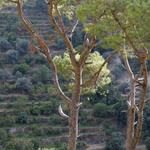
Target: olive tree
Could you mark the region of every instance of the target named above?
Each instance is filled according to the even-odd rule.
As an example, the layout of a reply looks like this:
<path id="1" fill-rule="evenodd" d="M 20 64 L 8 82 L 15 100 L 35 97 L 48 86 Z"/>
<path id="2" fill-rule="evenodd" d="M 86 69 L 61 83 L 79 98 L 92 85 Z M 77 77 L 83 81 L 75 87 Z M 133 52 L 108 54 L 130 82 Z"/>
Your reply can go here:
<path id="1" fill-rule="evenodd" d="M 8 50 L 6 53 L 6 57 L 7 63 L 13 63 L 13 64 L 17 63 L 18 57 L 18 52 L 14 50 Z"/>

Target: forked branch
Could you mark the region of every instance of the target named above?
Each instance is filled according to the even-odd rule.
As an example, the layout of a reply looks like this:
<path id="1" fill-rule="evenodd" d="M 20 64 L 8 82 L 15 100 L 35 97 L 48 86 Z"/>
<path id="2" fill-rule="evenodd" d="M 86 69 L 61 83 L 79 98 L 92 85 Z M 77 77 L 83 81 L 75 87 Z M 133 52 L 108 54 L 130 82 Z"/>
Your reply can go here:
<path id="1" fill-rule="evenodd" d="M 71 101 L 64 93 L 61 89 L 59 84 L 57 74 L 57 70 L 55 65 L 52 59 L 49 48 L 48 47 L 44 41 L 44 40 L 40 38 L 36 32 L 34 32 L 33 27 L 34 26 L 29 25 L 29 24 L 25 17 L 24 16 L 23 11 L 22 13 L 22 9 L 21 0 L 16 1 L 10 0 L 9 1 L 13 3 L 15 2 L 17 5 L 18 10 L 18 14 L 22 23 L 27 30 L 39 44 L 43 49 L 42 51 L 40 48 L 33 46 L 34 50 L 36 48 L 38 50 L 43 53 L 46 57 L 52 70 L 53 81 L 56 89 L 60 97 L 69 105 Z"/>

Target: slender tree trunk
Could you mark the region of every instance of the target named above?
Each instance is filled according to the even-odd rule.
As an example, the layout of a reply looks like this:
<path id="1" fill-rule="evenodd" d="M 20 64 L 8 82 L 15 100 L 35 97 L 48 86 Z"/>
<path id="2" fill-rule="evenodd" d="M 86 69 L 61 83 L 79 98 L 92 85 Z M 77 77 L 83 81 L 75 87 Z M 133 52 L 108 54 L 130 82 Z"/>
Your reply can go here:
<path id="1" fill-rule="evenodd" d="M 135 114 L 134 106 L 135 104 L 135 90 L 133 78 L 132 80 L 131 78 L 130 85 L 131 83 L 130 88 L 130 92 L 128 100 L 127 104 L 128 103 L 127 119 L 127 128 L 126 143 L 126 150 L 131 150 L 132 138 L 133 140 L 134 134 L 134 130 Z"/>
<path id="2" fill-rule="evenodd" d="M 82 77 L 82 70 L 81 66 L 77 63 L 75 67 L 74 66 L 75 74 L 75 78 L 73 92 L 70 107 L 69 105 L 70 109 L 69 124 L 69 135 L 68 150 L 76 150 L 76 145 L 78 134 L 78 118 L 80 98 L 81 91 Z"/>
<path id="3" fill-rule="evenodd" d="M 70 115 L 69 119 L 70 117 L 69 122 L 69 137 L 68 146 L 68 150 L 76 150 L 76 145 L 78 133 L 78 110 L 80 110 L 76 107 L 72 106 L 72 108 L 70 110 Z"/>

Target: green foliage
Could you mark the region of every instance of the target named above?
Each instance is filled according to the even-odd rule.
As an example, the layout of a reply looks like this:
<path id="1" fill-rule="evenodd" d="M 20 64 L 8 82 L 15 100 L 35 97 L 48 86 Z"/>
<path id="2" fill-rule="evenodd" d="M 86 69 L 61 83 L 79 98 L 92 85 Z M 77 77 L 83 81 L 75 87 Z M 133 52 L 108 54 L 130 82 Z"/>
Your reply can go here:
<path id="1" fill-rule="evenodd" d="M 29 67 L 26 63 L 22 63 L 24 64 L 21 64 L 14 66 L 13 70 L 13 74 L 14 74 L 18 71 L 22 73 L 22 74 L 26 74 L 29 69 Z"/>
<path id="2" fill-rule="evenodd" d="M 50 115 L 56 112 L 56 110 L 58 106 L 59 105 L 54 102 L 56 101 L 50 100 L 52 101 L 47 101 L 43 103 L 39 103 L 38 105 L 34 105 L 29 108 L 30 113 L 33 115 Z"/>
<path id="3" fill-rule="evenodd" d="M 147 138 L 145 137 L 150 137 L 150 129 L 149 131 L 150 127 L 150 102 L 146 103 L 146 104 L 144 108 L 144 112 L 143 110 L 144 114 L 143 118 L 144 118 L 142 130 L 142 135 L 145 140 Z"/>
<path id="4" fill-rule="evenodd" d="M 8 83 L 4 83 L 0 88 L 2 89 L 3 93 L 5 93 L 5 94 L 9 92 L 11 92 L 11 91 L 14 87 L 15 86 Z"/>
<path id="5" fill-rule="evenodd" d="M 51 124 L 64 125 L 68 124 L 67 123 L 67 121 L 63 119 L 63 118 L 56 114 L 54 114 L 54 115 L 50 117 L 49 122 Z"/>
<path id="6" fill-rule="evenodd" d="M 15 124 L 15 120 L 13 116 L 7 115 L 4 120 L 5 127 L 6 126 L 13 126 Z"/>
<path id="7" fill-rule="evenodd" d="M 12 79 L 13 76 L 12 75 L 6 68 L 4 69 L 0 69 L 0 81 L 1 79 L 4 83 L 7 79 L 8 80 Z"/>
<path id="8" fill-rule="evenodd" d="M 19 112 L 17 119 L 17 123 L 21 123 L 22 124 L 27 123 L 28 116 L 27 112 L 23 111 L 21 112 Z"/>
<path id="9" fill-rule="evenodd" d="M 69 90 L 72 86 L 74 79 L 74 73 L 72 72 L 73 68 L 70 61 L 68 53 L 64 53 L 64 57 L 63 58 L 60 56 L 55 56 L 54 59 L 53 59 L 57 67 L 58 71 L 58 73 L 66 79 L 70 83 L 67 86 L 67 87 Z M 103 57 L 97 52 L 95 52 L 90 54 L 88 59 L 87 62 L 92 62 L 84 66 L 83 71 L 83 84 L 87 84 L 85 83 L 93 76 L 95 72 L 99 70 L 99 68 L 102 64 L 104 61 Z M 110 83 L 110 78 L 108 77 L 109 71 L 105 65 L 101 72 L 100 76 L 99 76 L 97 85 L 104 86 L 106 84 Z M 96 92 L 95 91 L 97 87 L 92 87 L 91 89 L 85 85 L 84 87 L 83 85 L 83 92 L 85 92 L 89 91 L 89 89 L 94 92 Z M 80 55 L 77 55 L 76 58 L 78 61 L 80 57 Z"/>
<path id="10" fill-rule="evenodd" d="M 43 129 L 43 128 L 36 127 L 35 129 L 34 127 L 33 133 L 37 136 L 41 136 L 45 134 L 44 130 Z"/>
<path id="11" fill-rule="evenodd" d="M 126 90 L 129 86 L 129 84 L 125 82 L 123 83 L 118 86 L 118 90 L 122 93 L 125 94 L 126 92 Z"/>
<path id="12" fill-rule="evenodd" d="M 124 70 L 124 67 L 123 69 L 122 64 L 117 64 L 119 65 L 115 65 L 114 69 L 110 72 L 115 76 L 115 80 L 116 79 L 121 76 Z"/>
<path id="13" fill-rule="evenodd" d="M 43 12 L 47 11 L 48 8 L 46 3 L 45 3 L 41 0 L 36 0 L 36 1 L 35 5 L 36 9 L 41 10 L 39 11 Z"/>
<path id="14" fill-rule="evenodd" d="M 28 78 L 22 77 L 24 78 L 19 78 L 16 82 L 14 86 L 17 90 L 22 91 L 27 91 L 32 88 L 32 84 Z"/>
<path id="15" fill-rule="evenodd" d="M 97 117 L 106 117 L 108 114 L 108 110 L 110 110 L 110 107 L 103 103 L 98 103 L 94 105 L 93 111 L 93 115 Z"/>
<path id="16" fill-rule="evenodd" d="M 77 144 L 77 146 L 76 146 L 78 150 L 86 150 L 88 147 L 87 143 L 86 143 L 83 141 L 78 141 Z"/>
<path id="17" fill-rule="evenodd" d="M 14 50 L 8 50 L 6 53 L 6 57 L 7 63 L 13 63 L 13 64 L 17 63 L 18 57 L 18 52 Z"/>
<path id="18" fill-rule="evenodd" d="M 124 150 L 123 146 L 122 146 L 124 142 L 125 141 L 123 136 L 121 132 L 113 132 L 111 136 L 112 137 L 107 137 L 106 139 L 106 143 L 105 150 Z"/>
<path id="19" fill-rule="evenodd" d="M 126 125 L 127 121 L 127 116 L 126 112 L 122 112 L 122 111 L 126 111 L 127 109 L 126 99 L 122 98 L 119 98 L 119 100 L 113 107 L 113 108 L 115 111 L 115 112 L 114 116 L 117 121 L 118 124 Z"/>
<path id="20" fill-rule="evenodd" d="M 150 148 L 150 137 L 147 137 L 145 141 L 146 147 L 147 150 L 149 150 Z"/>
<path id="21" fill-rule="evenodd" d="M 0 51 L 3 52 L 7 51 L 8 50 L 12 47 L 11 43 L 7 41 L 8 40 L 4 38 L 0 38 Z"/>
<path id="22" fill-rule="evenodd" d="M 34 64 L 34 59 L 35 59 L 34 55 L 28 54 L 26 56 L 25 54 L 23 58 L 25 63 L 29 65 L 32 64 Z"/>
<path id="23" fill-rule="evenodd" d="M 126 0 L 119 1 L 113 0 L 107 0 L 109 1 L 102 0 L 92 1 L 92 2 L 88 0 L 84 0 L 78 6 L 76 10 L 76 12 L 78 19 L 82 21 L 84 25 L 84 30 L 88 33 L 93 35 L 97 35 L 102 41 L 101 42 L 101 46 L 104 48 L 122 49 L 124 42 L 124 37 L 122 32 L 120 28 L 116 22 L 111 12 L 115 12 L 116 17 L 119 21 L 124 27 L 128 27 L 127 30 L 128 36 L 129 34 L 131 38 L 138 48 L 141 49 L 141 40 L 144 44 L 144 46 L 148 46 L 149 44 L 147 40 L 147 38 L 148 40 L 150 35 L 149 26 L 148 22 L 150 22 L 150 18 L 148 16 L 150 15 L 149 6 L 149 1 L 143 1 L 139 0 L 135 2 L 135 0 L 130 1 Z M 131 48 L 127 42 L 125 42 L 127 50 L 131 50 Z M 92 22 L 94 18 L 95 22 Z M 140 41 L 139 39 L 140 36 Z"/>
<path id="24" fill-rule="evenodd" d="M 58 48 L 61 49 L 65 49 L 66 47 L 63 40 L 62 39 L 58 37 L 58 38 L 55 39 L 55 42 Z"/>
<path id="25" fill-rule="evenodd" d="M 11 137 L 12 136 L 3 129 L 0 129 L 0 143 L 2 144 L 7 141 L 10 140 Z"/>
<path id="26" fill-rule="evenodd" d="M 117 90 L 115 86 L 113 84 L 110 84 L 106 85 L 102 87 L 98 87 L 98 88 L 95 94 L 91 93 L 88 93 L 87 96 L 90 103 L 93 104 L 100 102 L 105 104 L 108 105 L 112 105 L 116 103 L 121 99 L 121 95 L 120 94 Z"/>
<path id="27" fill-rule="evenodd" d="M 34 63 L 37 64 L 46 64 L 47 62 L 46 58 L 43 56 L 39 54 L 40 55 L 36 55 L 36 57 L 34 59 Z"/>
<path id="28" fill-rule="evenodd" d="M 46 92 L 46 88 L 43 83 L 39 82 L 37 84 L 36 83 L 32 89 L 34 92 L 35 93 L 45 93 Z"/>
<path id="29" fill-rule="evenodd" d="M 18 51 L 19 55 L 23 55 L 29 52 L 28 41 L 29 40 L 23 39 L 18 38 L 16 42 L 17 42 L 16 45 L 16 50 Z"/>
<path id="30" fill-rule="evenodd" d="M 51 79 L 51 72 L 49 68 L 47 66 L 43 65 L 43 66 L 39 68 L 39 69 L 34 71 L 33 76 L 33 81 L 35 82 L 39 82 L 46 83 L 47 81 Z"/>

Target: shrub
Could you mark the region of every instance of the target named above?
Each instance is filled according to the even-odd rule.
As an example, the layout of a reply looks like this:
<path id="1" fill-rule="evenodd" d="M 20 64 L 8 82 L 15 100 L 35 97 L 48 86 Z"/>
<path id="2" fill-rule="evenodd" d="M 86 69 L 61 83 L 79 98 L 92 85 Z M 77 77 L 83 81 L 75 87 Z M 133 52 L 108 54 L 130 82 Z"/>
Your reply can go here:
<path id="1" fill-rule="evenodd" d="M 28 41 L 29 40 L 23 39 L 18 38 L 16 42 L 17 42 L 16 45 L 16 50 L 18 51 L 19 55 L 23 55 L 29 52 Z"/>
<path id="2" fill-rule="evenodd" d="M 26 64 L 30 64 L 34 62 L 35 57 L 32 55 L 30 55 L 28 54 L 24 56 L 24 60 Z"/>
<path id="3" fill-rule="evenodd" d="M 15 73 L 15 78 L 17 79 L 22 77 L 22 73 L 18 71 Z"/>
<path id="4" fill-rule="evenodd" d="M 150 150 L 150 137 L 147 137 L 145 141 L 146 149 L 149 150 Z"/>
<path id="5" fill-rule="evenodd" d="M 28 69 L 29 71 L 29 67 L 25 62 L 24 64 L 16 65 L 13 69 L 13 74 L 14 74 L 18 71 L 23 74 L 27 73 Z"/>
<path id="6" fill-rule="evenodd" d="M 108 113 L 109 108 L 110 107 L 105 104 L 101 103 L 98 103 L 94 105 L 93 114 L 95 117 L 106 117 Z"/>
<path id="7" fill-rule="evenodd" d="M 7 63 L 13 63 L 13 64 L 17 63 L 18 57 L 18 52 L 14 50 L 8 50 L 6 53 L 6 57 Z"/>
<path id="8" fill-rule="evenodd" d="M 121 132 L 113 132 L 111 136 L 111 139 L 110 137 L 106 138 L 106 143 L 105 150 L 124 150 L 123 146 L 121 145 L 123 144 L 125 140 L 124 141 L 124 137 L 123 137 Z"/>
<path id="9" fill-rule="evenodd" d="M 8 83 L 4 83 L 1 87 L 3 91 L 3 93 L 7 93 L 11 91 L 14 87 L 14 86 Z"/>
<path id="10" fill-rule="evenodd" d="M 119 65 L 115 65 L 114 70 L 113 68 L 112 73 L 115 77 L 116 78 L 117 78 L 123 73 L 124 67 L 123 69 L 122 64 L 117 64 Z"/>
<path id="11" fill-rule="evenodd" d="M 33 131 L 33 133 L 37 136 L 41 136 L 45 134 L 44 130 L 42 128 L 36 127 Z"/>
<path id="12" fill-rule="evenodd" d="M 4 69 L 0 69 L 0 80 L 4 81 L 12 79 L 13 76 L 12 75 L 6 68 Z"/>
<path id="13" fill-rule="evenodd" d="M 35 71 L 33 75 L 33 81 L 38 82 L 46 83 L 49 79 L 50 81 L 51 75 L 50 69 L 46 66 L 45 65 L 43 66 L 38 70 Z"/>
<path id="14" fill-rule="evenodd" d="M 11 48 L 11 46 L 12 46 L 10 42 L 9 42 L 4 38 L 0 38 L 0 51 L 3 52 L 4 52 Z"/>
<path id="15" fill-rule="evenodd" d="M 36 0 L 36 5 L 35 5 L 38 10 L 43 11 L 43 10 L 47 10 L 47 6 L 45 2 L 44 4 L 42 0 Z"/>
<path id="16" fill-rule="evenodd" d="M 5 122 L 5 126 L 13 126 L 15 124 L 15 120 L 14 117 L 13 117 L 9 115 L 7 117 L 6 115 L 4 122 Z"/>
<path id="17" fill-rule="evenodd" d="M 8 135 L 6 131 L 2 129 L 0 129 L 0 142 L 3 142 L 8 140 Z"/>
<path id="18" fill-rule="evenodd" d="M 37 64 L 46 64 L 47 62 L 46 58 L 43 56 L 39 54 L 40 55 L 37 55 L 34 59 L 34 63 Z"/>
<path id="19" fill-rule="evenodd" d="M 41 107 L 40 107 L 36 105 L 37 106 L 34 106 L 30 107 L 30 113 L 33 115 L 40 115 L 41 113 Z"/>
<path id="20" fill-rule="evenodd" d="M 24 77 L 22 78 L 20 78 L 16 81 L 15 85 L 14 85 L 17 90 L 23 91 L 27 91 L 32 88 L 32 84 L 29 79 L 28 79 Z"/>
<path id="21" fill-rule="evenodd" d="M 51 102 L 46 102 L 42 105 L 41 109 L 41 113 L 45 115 L 49 115 L 55 112 L 56 110 L 56 108 L 54 107 L 52 102 L 50 101 Z"/>
<path id="22" fill-rule="evenodd" d="M 24 123 L 22 124 L 27 123 L 28 116 L 27 112 L 23 111 L 24 112 L 19 112 L 17 119 L 17 123 Z"/>
<path id="23" fill-rule="evenodd" d="M 124 94 L 126 93 L 126 88 L 130 87 L 129 86 L 129 84 L 127 83 L 123 83 L 118 86 L 118 90 Z"/>
<path id="24" fill-rule="evenodd" d="M 67 120 L 66 122 L 63 118 L 56 114 L 54 114 L 54 115 L 50 117 L 49 122 L 51 124 L 59 124 L 59 125 L 61 124 L 65 125 L 63 124 L 67 124 Z"/>
<path id="25" fill-rule="evenodd" d="M 80 150 L 86 150 L 88 147 L 87 143 L 86 143 L 83 141 L 78 141 L 77 144 L 77 149 Z"/>

